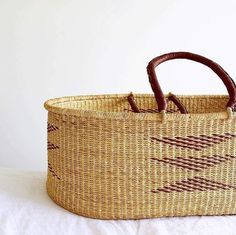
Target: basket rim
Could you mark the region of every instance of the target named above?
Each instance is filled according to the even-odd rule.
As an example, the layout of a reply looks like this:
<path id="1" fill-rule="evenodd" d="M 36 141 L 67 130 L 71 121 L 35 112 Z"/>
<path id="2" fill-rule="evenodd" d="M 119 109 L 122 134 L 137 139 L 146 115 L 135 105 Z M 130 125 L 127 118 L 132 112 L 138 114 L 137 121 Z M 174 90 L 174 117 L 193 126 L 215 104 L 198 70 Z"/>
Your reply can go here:
<path id="1" fill-rule="evenodd" d="M 51 112 L 63 115 L 70 116 L 89 117 L 111 119 L 122 119 L 145 120 L 149 120 L 162 121 L 164 116 L 165 120 L 172 121 L 196 120 L 215 119 L 229 119 L 229 114 L 226 108 L 224 112 L 204 113 L 193 113 L 189 114 L 173 113 L 165 113 L 163 116 L 163 113 L 149 113 L 117 112 L 105 111 L 89 110 L 85 110 L 69 108 L 64 108 L 55 105 L 61 103 L 79 100 L 86 100 L 109 99 L 113 99 L 117 98 L 126 100 L 129 93 L 124 93 L 122 94 L 104 94 L 88 95 L 68 96 L 60 97 L 47 100 L 44 104 L 45 109 Z M 178 97 L 183 98 L 228 98 L 228 95 L 207 95 L 178 95 Z M 154 94 L 140 93 L 132 93 L 137 98 L 147 98 L 154 97 Z M 236 113 L 232 113 L 230 117 L 236 117 Z"/>

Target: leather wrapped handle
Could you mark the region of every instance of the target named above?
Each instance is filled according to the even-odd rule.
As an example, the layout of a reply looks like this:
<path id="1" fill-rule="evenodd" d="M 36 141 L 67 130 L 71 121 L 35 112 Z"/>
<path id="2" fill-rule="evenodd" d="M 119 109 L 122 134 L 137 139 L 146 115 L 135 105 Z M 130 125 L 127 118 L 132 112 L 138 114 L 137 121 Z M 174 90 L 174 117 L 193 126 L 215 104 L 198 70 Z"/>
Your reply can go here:
<path id="1" fill-rule="evenodd" d="M 170 93 L 167 98 L 167 100 L 171 100 L 177 107 L 179 109 L 180 113 L 185 114 L 189 113 L 188 112 L 186 108 L 185 107 L 175 95 Z M 141 112 L 136 103 L 133 95 L 132 92 L 128 95 L 127 99 L 130 105 L 133 112 L 137 113 L 141 113 Z"/>
<path id="2" fill-rule="evenodd" d="M 177 107 L 179 109 L 180 113 L 185 114 L 189 113 L 188 112 L 186 108 L 174 94 L 170 94 L 167 99 L 167 100 L 171 100 Z"/>
<path id="3" fill-rule="evenodd" d="M 153 90 L 158 107 L 158 111 L 160 112 L 167 109 L 167 100 L 166 100 L 156 76 L 155 69 L 157 66 L 166 61 L 176 59 L 186 59 L 194 61 L 205 65 L 212 69 L 221 79 L 225 85 L 229 94 L 229 100 L 226 106 L 233 109 L 236 102 L 236 87 L 234 82 L 230 76 L 228 74 L 220 65 L 209 59 L 200 55 L 195 54 L 188 52 L 174 52 L 170 53 L 164 54 L 155 58 L 150 61 L 147 67 L 147 72 L 149 77 L 149 81 Z"/>

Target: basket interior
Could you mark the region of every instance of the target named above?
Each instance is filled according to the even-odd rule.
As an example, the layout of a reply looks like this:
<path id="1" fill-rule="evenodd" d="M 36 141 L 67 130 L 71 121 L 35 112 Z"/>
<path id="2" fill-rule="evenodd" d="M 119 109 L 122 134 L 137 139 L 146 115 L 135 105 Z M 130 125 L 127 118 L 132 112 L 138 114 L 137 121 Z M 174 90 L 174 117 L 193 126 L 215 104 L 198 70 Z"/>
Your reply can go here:
<path id="1" fill-rule="evenodd" d="M 104 111 L 107 112 L 132 112 L 130 105 L 127 100 L 127 94 L 125 95 L 107 95 L 87 96 L 67 97 L 58 99 L 54 102 L 50 104 L 55 107 L 66 108 L 68 109 L 83 110 Z M 187 109 L 189 113 L 207 113 L 222 112 L 226 111 L 226 105 L 229 99 L 227 95 L 201 95 L 189 96 L 177 96 L 182 103 Z M 157 112 L 157 105 L 154 96 L 150 94 L 134 94 L 135 100 L 139 108 L 143 113 L 152 112 Z M 178 113 L 179 111 L 172 101 L 169 101 L 167 111 L 169 113 Z"/>

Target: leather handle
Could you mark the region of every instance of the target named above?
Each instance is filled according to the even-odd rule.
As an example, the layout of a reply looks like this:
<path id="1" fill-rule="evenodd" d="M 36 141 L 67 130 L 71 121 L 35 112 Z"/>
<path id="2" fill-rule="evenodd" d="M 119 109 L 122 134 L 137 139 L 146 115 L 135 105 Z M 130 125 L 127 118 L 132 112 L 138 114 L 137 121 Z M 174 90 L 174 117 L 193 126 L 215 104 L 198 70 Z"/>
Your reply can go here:
<path id="1" fill-rule="evenodd" d="M 189 113 L 188 112 L 186 108 L 175 95 L 170 93 L 167 99 L 167 100 L 171 100 L 177 107 L 179 109 L 180 113 L 185 114 Z"/>
<path id="2" fill-rule="evenodd" d="M 179 109 L 180 113 L 185 114 L 189 113 L 188 112 L 184 105 L 180 102 L 180 101 L 174 94 L 170 93 L 168 96 L 167 100 L 171 100 L 177 107 Z M 141 113 L 141 112 L 136 103 L 132 92 L 128 95 L 127 99 L 130 105 L 133 112 L 136 113 Z"/>
<path id="3" fill-rule="evenodd" d="M 194 61 L 205 65 L 212 69 L 221 79 L 225 85 L 229 94 L 229 100 L 226 106 L 232 108 L 232 110 L 236 102 L 236 87 L 234 82 L 232 79 L 224 69 L 219 65 L 213 61 L 207 58 L 200 55 L 195 54 L 188 52 L 174 52 L 170 53 L 164 54 L 155 58 L 150 61 L 147 67 L 147 72 L 149 77 L 149 81 L 153 90 L 158 107 L 158 111 L 166 110 L 167 108 L 167 102 L 161 88 L 156 76 L 155 69 L 158 65 L 166 61 L 176 59 L 186 59 Z"/>
<path id="4" fill-rule="evenodd" d="M 140 113 L 141 112 L 138 107 L 134 99 L 134 97 L 132 93 L 132 91 L 127 98 L 128 101 L 131 107 L 132 111 L 136 113 Z"/>

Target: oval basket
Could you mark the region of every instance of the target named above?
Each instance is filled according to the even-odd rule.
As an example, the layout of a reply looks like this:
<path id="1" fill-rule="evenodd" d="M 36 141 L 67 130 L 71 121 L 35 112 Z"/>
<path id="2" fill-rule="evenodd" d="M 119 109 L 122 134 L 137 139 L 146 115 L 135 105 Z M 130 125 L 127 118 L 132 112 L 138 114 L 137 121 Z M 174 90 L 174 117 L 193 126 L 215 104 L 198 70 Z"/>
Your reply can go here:
<path id="1" fill-rule="evenodd" d="M 204 57 L 185 52 L 166 54 L 156 58 L 150 62 L 148 68 L 149 78 L 154 94 L 135 94 L 101 95 L 68 97 L 52 99 L 45 103 L 45 107 L 48 111 L 48 165 L 47 190 L 50 197 L 59 205 L 76 214 L 101 219 L 135 219 L 168 216 L 209 215 L 236 214 L 236 120 L 234 111 L 235 99 L 235 84 L 229 76 L 220 66 Z M 226 85 L 229 95 L 179 96 L 170 95 L 164 96 L 156 77 L 154 70 L 157 65 L 167 60 L 178 58 L 190 59 L 205 64 L 215 71 Z"/>

